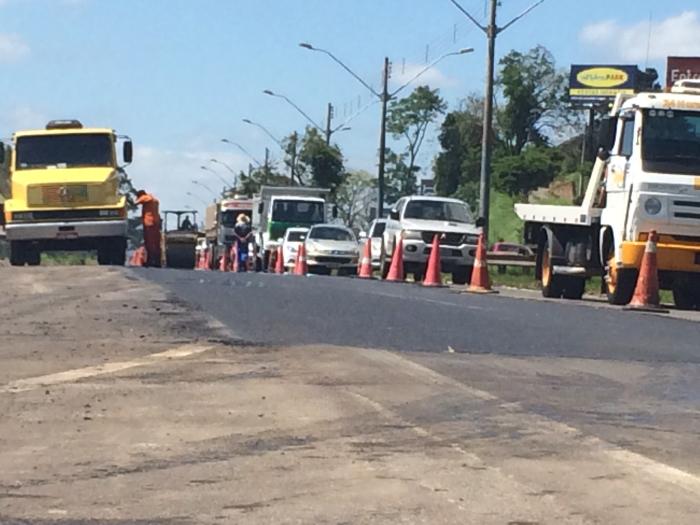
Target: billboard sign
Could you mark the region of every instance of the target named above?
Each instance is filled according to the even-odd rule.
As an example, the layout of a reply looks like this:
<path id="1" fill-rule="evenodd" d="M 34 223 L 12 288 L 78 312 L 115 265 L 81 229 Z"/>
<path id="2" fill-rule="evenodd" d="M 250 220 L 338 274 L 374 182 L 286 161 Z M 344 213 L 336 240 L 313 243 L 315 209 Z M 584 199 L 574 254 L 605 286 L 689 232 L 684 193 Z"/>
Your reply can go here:
<path id="1" fill-rule="evenodd" d="M 636 65 L 573 65 L 571 68 L 569 88 L 570 99 L 575 104 L 583 105 L 588 104 L 600 104 L 614 100 L 615 96 L 620 93 L 633 94 L 637 83 L 639 71 Z"/>
<path id="2" fill-rule="evenodd" d="M 676 82 L 680 80 L 700 80 L 700 57 L 668 57 L 667 62 L 667 67 L 666 86 L 670 88 Z"/>

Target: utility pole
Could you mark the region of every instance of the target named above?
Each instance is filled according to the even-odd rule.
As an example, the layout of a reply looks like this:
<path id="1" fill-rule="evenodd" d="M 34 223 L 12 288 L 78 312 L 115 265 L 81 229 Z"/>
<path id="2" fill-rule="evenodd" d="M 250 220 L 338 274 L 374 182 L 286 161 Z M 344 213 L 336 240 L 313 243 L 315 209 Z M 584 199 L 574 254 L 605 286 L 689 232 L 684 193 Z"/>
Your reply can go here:
<path id="1" fill-rule="evenodd" d="M 387 107 L 389 99 L 388 87 L 390 62 L 388 57 L 385 56 L 383 74 L 383 86 L 381 96 L 381 102 L 382 106 L 381 111 L 380 139 L 379 150 L 378 179 L 378 187 L 377 218 L 383 218 L 384 204 L 385 164 Z"/>
<path id="2" fill-rule="evenodd" d="M 479 214 L 483 221 L 483 231 L 486 241 L 488 241 L 489 218 L 490 208 L 491 165 L 493 146 L 493 105 L 496 37 L 545 1 L 539 0 L 502 27 L 497 27 L 497 16 L 498 0 L 490 0 L 489 23 L 486 27 L 481 24 L 455 0 L 450 0 L 469 20 L 487 35 L 487 56 L 482 143 L 482 151 L 480 181 L 480 201 Z"/>
<path id="3" fill-rule="evenodd" d="M 326 144 L 330 146 L 330 141 L 333 131 L 331 127 L 334 111 L 333 105 L 329 102 L 327 107 L 326 130 L 325 128 Z"/>
<path id="4" fill-rule="evenodd" d="M 290 173 L 291 185 L 294 185 L 295 181 L 296 165 L 297 151 L 298 135 L 296 131 L 294 131 L 291 136 L 289 142 L 291 147 L 291 151 L 290 155 L 291 159 Z"/>
<path id="5" fill-rule="evenodd" d="M 264 174 L 265 184 L 269 184 L 269 176 L 270 172 L 269 163 L 269 159 L 270 155 L 269 148 L 266 147 L 265 150 L 264 170 Z"/>

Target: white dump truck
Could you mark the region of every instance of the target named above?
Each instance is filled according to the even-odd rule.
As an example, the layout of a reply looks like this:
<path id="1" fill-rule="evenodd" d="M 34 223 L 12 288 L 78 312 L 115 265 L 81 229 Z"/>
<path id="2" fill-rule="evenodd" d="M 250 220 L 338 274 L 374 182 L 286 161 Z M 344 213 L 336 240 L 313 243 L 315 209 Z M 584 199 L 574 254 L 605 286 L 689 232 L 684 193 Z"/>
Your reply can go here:
<path id="1" fill-rule="evenodd" d="M 211 263 L 212 269 L 218 268 L 218 261 L 225 253 L 229 254 L 235 240 L 234 233 L 234 228 L 238 215 L 242 213 L 252 219 L 255 203 L 254 199 L 242 197 L 235 197 L 220 200 L 207 207 L 205 211 L 205 233 L 208 247 L 212 252 Z"/>
<path id="2" fill-rule="evenodd" d="M 587 277 L 603 275 L 609 303 L 621 305 L 629 303 L 633 293 L 649 232 L 655 231 L 660 235 L 657 247 L 660 287 L 672 290 L 676 306 L 683 308 L 700 308 L 700 81 L 680 81 L 667 93 L 641 93 L 633 95 L 618 95 L 609 116 L 602 121 L 598 155 L 582 204 L 577 206 L 518 204 L 514 210 L 524 222 L 524 241 L 537 246 L 536 276 L 542 281 L 542 294 L 547 297 L 581 298 Z"/>

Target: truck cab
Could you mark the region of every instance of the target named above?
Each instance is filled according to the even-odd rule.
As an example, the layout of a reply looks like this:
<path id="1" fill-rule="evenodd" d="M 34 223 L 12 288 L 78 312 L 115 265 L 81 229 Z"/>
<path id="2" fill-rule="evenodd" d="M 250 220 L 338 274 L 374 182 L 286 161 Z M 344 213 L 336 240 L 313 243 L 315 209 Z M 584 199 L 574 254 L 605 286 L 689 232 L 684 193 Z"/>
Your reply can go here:
<path id="1" fill-rule="evenodd" d="M 4 204 L 4 216 L 6 235 L 10 245 L 10 260 L 13 265 L 40 265 L 42 251 L 59 250 L 97 250 L 99 264 L 123 265 L 126 257 L 127 218 L 126 199 L 120 192 L 121 170 L 117 159 L 116 146 L 118 138 L 114 130 L 105 128 L 84 128 L 79 121 L 50 121 L 44 130 L 17 131 L 13 136 L 9 167 L 10 189 Z M 129 164 L 132 158 L 132 144 L 128 139 L 124 144 L 124 163 Z M 4 154 L 6 148 L 0 143 L 0 155 Z"/>
<path id="2" fill-rule="evenodd" d="M 642 93 L 630 96 L 619 95 L 609 116 L 601 125 L 600 150 L 582 206 L 558 206 L 516 205 L 516 213 L 525 220 L 525 241 L 538 245 L 538 274 L 543 280 L 543 292 L 548 296 L 581 297 L 586 276 L 604 275 L 609 301 L 614 304 L 627 304 L 632 296 L 649 233 L 655 230 L 659 236 L 657 251 L 660 287 L 673 291 L 676 304 L 684 308 L 700 308 L 700 82 L 681 81 L 668 93 Z"/>

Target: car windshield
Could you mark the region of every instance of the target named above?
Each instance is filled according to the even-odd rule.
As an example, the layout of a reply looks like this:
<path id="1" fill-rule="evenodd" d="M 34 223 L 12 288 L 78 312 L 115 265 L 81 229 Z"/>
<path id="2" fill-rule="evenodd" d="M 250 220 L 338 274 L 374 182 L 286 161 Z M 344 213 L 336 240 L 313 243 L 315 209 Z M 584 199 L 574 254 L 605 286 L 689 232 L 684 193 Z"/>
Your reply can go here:
<path id="1" fill-rule="evenodd" d="M 290 242 L 301 242 L 305 240 L 307 232 L 301 231 L 293 231 L 287 233 L 287 241 Z"/>
<path id="2" fill-rule="evenodd" d="M 642 155 L 645 171 L 649 172 L 700 175 L 700 112 L 649 109 L 644 111 L 644 122 L 642 136 Z"/>
<path id="3" fill-rule="evenodd" d="M 370 236 L 374 238 L 377 238 L 382 237 L 385 230 L 386 224 L 383 222 L 377 222 L 379 223 L 375 223 Z"/>
<path id="4" fill-rule="evenodd" d="M 309 239 L 322 240 L 345 241 L 353 241 L 355 236 L 349 231 L 341 228 L 329 227 L 318 227 L 312 229 L 309 234 Z"/>
<path id="5" fill-rule="evenodd" d="M 404 218 L 411 219 L 416 219 L 457 222 L 462 223 L 472 223 L 473 221 L 469 208 L 465 203 L 435 200 L 413 200 L 408 202 L 404 214 Z"/>
<path id="6" fill-rule="evenodd" d="M 110 167 L 114 166 L 113 147 L 113 140 L 111 135 L 103 134 L 72 134 L 18 137 L 16 147 L 16 163 L 17 169 L 28 169 L 52 167 Z"/>
<path id="7" fill-rule="evenodd" d="M 306 223 L 317 223 L 324 221 L 324 204 L 321 202 L 315 202 L 296 200 L 275 200 L 273 206 L 272 217 L 272 221 L 279 222 Z"/>

